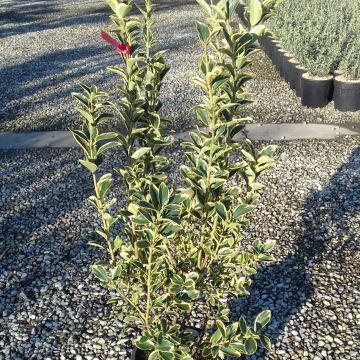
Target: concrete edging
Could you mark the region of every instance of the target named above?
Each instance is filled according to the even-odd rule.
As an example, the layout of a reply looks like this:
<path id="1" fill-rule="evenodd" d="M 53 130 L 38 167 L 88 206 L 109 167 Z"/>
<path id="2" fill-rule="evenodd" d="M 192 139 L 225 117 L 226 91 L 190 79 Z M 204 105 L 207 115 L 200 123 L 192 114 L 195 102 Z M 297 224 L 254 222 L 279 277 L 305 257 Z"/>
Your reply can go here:
<path id="1" fill-rule="evenodd" d="M 282 124 L 247 124 L 245 128 L 245 133 L 247 137 L 253 140 L 271 140 L 275 141 L 284 140 L 319 139 L 329 140 L 344 136 L 360 136 L 360 129 L 356 129 L 355 126 L 351 130 L 348 126 L 327 124 L 291 124 L 286 123 Z M 6 132 L 0 134 L 0 149 L 18 149 L 41 148 L 66 148 L 77 147 L 78 145 L 74 140 L 70 131 L 42 131 L 40 132 L 16 133 Z M 187 140 L 189 131 L 177 133 L 174 134 L 175 139 Z M 239 140 L 245 136 L 241 135 L 238 138 Z"/>

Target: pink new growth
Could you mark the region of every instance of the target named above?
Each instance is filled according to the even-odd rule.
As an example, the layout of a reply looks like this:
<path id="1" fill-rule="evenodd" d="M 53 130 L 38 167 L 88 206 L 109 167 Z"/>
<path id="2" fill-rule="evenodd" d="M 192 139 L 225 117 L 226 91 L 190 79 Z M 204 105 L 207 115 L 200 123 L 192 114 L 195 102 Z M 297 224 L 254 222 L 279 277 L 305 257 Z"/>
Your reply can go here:
<path id="1" fill-rule="evenodd" d="M 111 37 L 110 35 L 103 31 L 101 31 L 101 37 L 109 44 L 116 48 L 119 53 L 121 54 L 125 54 L 126 56 L 130 56 L 131 54 L 131 47 L 129 44 L 125 44 L 118 41 Z"/>

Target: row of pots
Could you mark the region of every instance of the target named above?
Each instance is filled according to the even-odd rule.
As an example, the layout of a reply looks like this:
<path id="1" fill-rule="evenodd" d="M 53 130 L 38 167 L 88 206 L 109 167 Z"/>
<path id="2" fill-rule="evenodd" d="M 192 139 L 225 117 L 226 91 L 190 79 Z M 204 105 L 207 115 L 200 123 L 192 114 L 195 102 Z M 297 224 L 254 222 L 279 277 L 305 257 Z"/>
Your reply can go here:
<path id="1" fill-rule="evenodd" d="M 324 78 L 314 77 L 307 73 L 307 70 L 296 61 L 291 54 L 286 52 L 276 40 L 270 36 L 262 36 L 259 41 L 266 53 L 270 58 L 284 79 L 289 83 L 290 87 L 296 91 L 296 95 L 301 98 L 302 105 L 314 108 L 326 106 L 332 100 L 334 100 L 335 108 L 341 111 L 356 111 L 360 110 L 360 80 L 348 81 L 343 77 L 341 72 L 337 72 Z M 245 7 L 242 3 L 238 9 L 238 15 L 243 22 L 247 21 L 245 14 Z"/>
<path id="2" fill-rule="evenodd" d="M 360 80 L 354 81 L 349 81 L 344 78 L 340 72 L 324 77 L 315 77 L 310 75 L 305 68 L 300 65 L 293 57 L 290 53 L 286 52 L 276 40 L 269 36 L 262 36 L 259 41 L 266 53 L 272 61 L 281 75 L 289 84 L 291 88 L 295 90 L 297 96 L 301 97 L 302 105 L 313 108 L 326 106 L 332 100 L 334 100 L 335 108 L 341 111 L 356 111 L 360 110 Z"/>

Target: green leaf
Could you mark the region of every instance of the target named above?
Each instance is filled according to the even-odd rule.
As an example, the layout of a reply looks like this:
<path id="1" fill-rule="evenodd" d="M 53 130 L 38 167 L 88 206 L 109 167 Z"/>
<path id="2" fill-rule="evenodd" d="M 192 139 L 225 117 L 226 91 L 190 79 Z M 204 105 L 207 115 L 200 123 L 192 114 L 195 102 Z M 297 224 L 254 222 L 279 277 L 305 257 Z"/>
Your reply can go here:
<path id="1" fill-rule="evenodd" d="M 228 355 L 237 357 L 241 356 L 241 353 L 234 348 L 230 345 L 228 346 L 223 346 L 220 348 L 224 353 Z"/>
<path id="2" fill-rule="evenodd" d="M 247 338 L 244 343 L 246 354 L 250 355 L 254 354 L 257 350 L 257 343 L 255 339 L 253 338 Z"/>
<path id="3" fill-rule="evenodd" d="M 211 9 L 208 3 L 204 0 L 196 0 L 199 5 L 207 12 L 208 12 L 209 15 L 211 15 Z"/>
<path id="4" fill-rule="evenodd" d="M 209 114 L 208 110 L 201 107 L 197 107 L 195 111 L 198 118 L 205 126 L 207 126 L 209 122 Z"/>
<path id="5" fill-rule="evenodd" d="M 136 242 L 136 243 L 138 247 L 138 248 L 143 249 L 147 248 L 151 245 L 150 244 L 147 240 L 140 240 Z"/>
<path id="6" fill-rule="evenodd" d="M 112 272 L 112 280 L 117 280 L 119 278 L 122 271 L 122 269 L 120 265 L 119 265 L 115 267 Z"/>
<path id="7" fill-rule="evenodd" d="M 145 147 L 141 148 L 134 152 L 131 157 L 132 158 L 136 160 L 137 160 L 149 152 L 152 149 L 149 147 Z"/>
<path id="8" fill-rule="evenodd" d="M 94 120 L 91 114 L 84 110 L 80 108 L 75 109 L 90 123 L 93 123 Z"/>
<path id="9" fill-rule="evenodd" d="M 217 327 L 218 329 L 221 333 L 222 338 L 225 339 L 226 337 L 226 328 L 224 324 L 221 320 L 216 320 Z"/>
<path id="10" fill-rule="evenodd" d="M 177 305 L 176 306 L 182 310 L 187 311 L 191 310 L 191 304 L 190 304 L 186 302 L 179 302 L 175 304 Z"/>
<path id="11" fill-rule="evenodd" d="M 169 190 L 167 186 L 163 183 L 162 183 L 159 188 L 159 201 L 161 206 L 165 206 L 168 203 L 169 199 Z"/>
<path id="12" fill-rule="evenodd" d="M 272 348 L 270 339 L 266 336 L 264 335 L 260 335 L 260 342 L 263 347 L 270 351 L 271 349 Z"/>
<path id="13" fill-rule="evenodd" d="M 252 27 L 258 24 L 260 21 L 262 17 L 263 12 L 262 7 L 260 0 L 250 0 L 248 6 L 248 10 L 250 14 L 250 24 Z"/>
<path id="14" fill-rule="evenodd" d="M 108 133 L 103 133 L 98 135 L 96 138 L 96 143 L 100 142 L 100 141 L 113 139 L 117 137 L 117 134 L 113 132 L 106 132 Z"/>
<path id="15" fill-rule="evenodd" d="M 143 215 L 142 214 L 135 216 L 131 216 L 130 218 L 133 223 L 137 224 L 142 225 L 150 223 L 150 221 Z"/>
<path id="16" fill-rule="evenodd" d="M 216 211 L 220 217 L 224 220 L 228 219 L 227 218 L 227 212 L 226 208 L 224 204 L 220 202 L 216 202 L 215 206 L 216 210 Z"/>
<path id="17" fill-rule="evenodd" d="M 210 34 L 211 34 L 209 27 L 205 24 L 201 22 L 197 22 L 196 25 L 198 33 L 200 40 L 204 42 L 205 43 L 207 43 L 210 38 Z"/>
<path id="18" fill-rule="evenodd" d="M 97 152 L 97 156 L 101 155 L 102 154 L 106 151 L 112 148 L 116 147 L 120 145 L 120 142 L 114 141 L 113 141 L 105 144 L 100 147 Z"/>
<path id="19" fill-rule="evenodd" d="M 92 270 L 93 273 L 97 278 L 106 283 L 109 281 L 108 275 L 106 269 L 101 265 L 93 265 Z"/>
<path id="20" fill-rule="evenodd" d="M 254 325 L 254 330 L 256 333 L 263 328 L 270 322 L 271 318 L 271 312 L 270 310 L 266 310 L 257 315 Z"/>
<path id="21" fill-rule="evenodd" d="M 253 210 L 254 206 L 253 205 L 241 204 L 234 210 L 232 218 L 234 220 L 248 213 Z"/>
<path id="22" fill-rule="evenodd" d="M 276 244 L 276 241 L 274 240 L 270 240 L 272 241 L 267 241 L 263 246 L 263 250 L 264 252 L 268 252 L 272 250 Z"/>
<path id="23" fill-rule="evenodd" d="M 217 329 L 212 335 L 210 339 L 211 344 L 213 344 L 213 345 L 219 341 L 222 337 L 221 333 L 219 329 Z"/>
<path id="24" fill-rule="evenodd" d="M 120 18 L 122 18 L 126 17 L 131 9 L 131 5 L 128 5 L 124 3 L 118 3 L 115 10 L 116 15 Z"/>
<path id="25" fill-rule="evenodd" d="M 257 25 L 252 28 L 251 29 L 250 33 L 253 34 L 254 34 L 259 37 L 263 35 L 264 35 L 264 34 L 266 30 L 265 26 L 261 24 L 262 25 Z"/>
<path id="26" fill-rule="evenodd" d="M 159 352 L 157 351 L 153 351 L 149 356 L 148 360 L 157 360 L 159 355 Z"/>
<path id="27" fill-rule="evenodd" d="M 154 349 L 154 343 L 146 336 L 142 336 L 140 339 L 135 342 L 135 345 L 138 349 L 147 351 L 150 350 Z"/>
<path id="28" fill-rule="evenodd" d="M 273 256 L 264 254 L 260 254 L 258 257 L 259 261 L 267 262 L 271 262 L 275 261 L 275 258 Z"/>
<path id="29" fill-rule="evenodd" d="M 118 250 L 121 246 L 122 245 L 122 241 L 120 237 L 118 236 L 117 235 L 114 241 L 114 249 L 113 247 L 114 252 Z"/>
<path id="30" fill-rule="evenodd" d="M 239 328 L 242 335 L 245 335 L 246 334 L 248 330 L 248 326 L 246 320 L 242 317 L 240 317 L 239 322 Z"/>
<path id="31" fill-rule="evenodd" d="M 218 254 L 221 256 L 225 256 L 230 255 L 234 252 L 233 251 L 231 248 L 227 247 L 223 248 L 220 249 Z"/>
<path id="32" fill-rule="evenodd" d="M 173 360 L 175 359 L 175 355 L 172 352 L 168 351 L 159 351 L 161 359 L 166 360 Z"/>
<path id="33" fill-rule="evenodd" d="M 80 163 L 85 167 L 92 173 L 94 174 L 97 170 L 97 165 L 91 162 L 84 160 L 79 160 Z"/>

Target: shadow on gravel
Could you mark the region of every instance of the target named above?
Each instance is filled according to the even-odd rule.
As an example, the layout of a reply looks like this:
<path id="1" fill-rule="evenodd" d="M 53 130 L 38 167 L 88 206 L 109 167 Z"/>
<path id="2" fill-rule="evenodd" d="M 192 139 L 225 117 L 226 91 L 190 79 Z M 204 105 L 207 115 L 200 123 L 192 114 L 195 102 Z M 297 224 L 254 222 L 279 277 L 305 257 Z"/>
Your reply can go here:
<path id="1" fill-rule="evenodd" d="M 76 287 L 80 284 L 86 289 L 89 265 L 93 262 L 96 251 L 87 244 L 93 233 L 94 217 L 82 208 L 86 205 L 85 200 L 92 192 L 91 183 L 86 172 L 77 163 L 78 151 L 61 149 L 54 151 L 1 151 L 0 155 L 8 167 L 1 169 L 0 186 L 1 190 L 0 225 L 0 304 L 2 339 L 10 359 L 48 358 L 58 358 L 55 352 L 63 345 L 66 332 L 71 333 L 76 342 L 81 341 L 80 336 L 88 322 L 87 314 L 83 314 L 83 321 L 73 326 L 69 320 L 76 314 L 82 314 L 94 305 L 86 299 L 75 300 Z M 38 352 L 40 343 L 42 356 Z M 82 220 L 78 217 L 82 212 Z"/>
<path id="2" fill-rule="evenodd" d="M 22 130 L 29 131 L 28 126 L 33 131 L 66 129 L 74 125 L 75 103 L 73 107 L 65 106 L 65 112 L 61 105 L 72 101 L 70 94 L 74 91 L 78 91 L 80 82 L 95 84 L 106 91 L 114 91 L 114 86 L 107 90 L 106 86 L 117 81 L 113 74 L 106 70 L 106 66 L 119 64 L 117 54 L 107 45 L 102 46 L 86 46 L 51 52 L 34 58 L 19 64 L 0 68 L 0 79 L 7 79 L 0 83 L 0 127 L 3 131 L 18 130 L 17 117 L 21 116 L 26 118 L 27 128 Z M 179 48 L 185 48 L 193 39 L 185 34 L 187 26 L 177 28 L 180 33 L 177 38 L 166 43 L 166 48 L 169 52 L 169 56 L 173 57 Z M 154 51 L 163 50 L 162 44 L 156 44 Z M 52 107 L 49 117 L 47 113 L 48 107 Z M 181 93 L 187 89 L 179 89 Z M 36 118 L 33 116 L 36 108 Z M 88 77 L 82 81 L 81 77 Z M 40 118 L 39 113 L 45 116 Z"/>
<path id="3" fill-rule="evenodd" d="M 83 46 L 83 47 L 58 51 L 46 54 L 17 65 L 0 68 L 0 79 L 6 79 L 6 82 L 0 82 L 0 116 L 0 122 L 10 122 L 15 119 L 19 112 L 24 113 L 37 106 L 51 105 L 53 101 L 66 98 L 70 98 L 70 93 L 78 89 L 80 77 L 90 74 L 96 76 L 113 62 L 114 57 L 110 56 L 106 53 L 108 46 L 98 47 Z M 111 74 L 107 72 L 102 76 L 102 80 Z M 59 107 L 59 116 L 63 116 L 62 111 Z M 77 66 L 71 66 L 76 62 Z M 43 123 L 37 119 L 37 123 Z"/>
<path id="4" fill-rule="evenodd" d="M 87 24 L 102 23 L 106 17 L 105 16 L 105 9 L 96 9 L 89 13 L 85 11 L 81 16 L 68 17 L 62 18 L 59 13 L 59 19 L 46 19 L 46 15 L 50 14 L 52 15 L 60 12 L 59 8 L 56 8 L 50 7 L 43 9 L 42 7 L 38 9 L 33 9 L 27 12 L 23 12 L 15 10 L 10 10 L 7 12 L 0 14 L 7 20 L 0 31 L 0 38 L 4 38 L 10 36 L 22 34 L 26 34 L 59 28 L 61 28 L 83 24 L 83 25 Z"/>
<path id="5" fill-rule="evenodd" d="M 274 345 L 278 338 L 296 315 L 301 317 L 300 310 L 314 294 L 316 288 L 321 288 L 322 277 L 334 276 L 336 280 L 330 278 L 341 287 L 343 282 L 338 280 L 342 275 L 347 273 L 347 267 L 357 266 L 353 256 L 360 252 L 359 241 L 353 232 L 351 222 L 360 212 L 360 146 L 352 152 L 345 164 L 340 167 L 326 186 L 310 194 L 303 205 L 303 209 L 299 217 L 286 227 L 295 229 L 296 238 L 293 246 L 287 256 L 281 261 L 272 265 L 261 267 L 253 279 L 253 285 L 250 290 L 252 296 L 239 298 L 233 305 L 237 307 L 237 312 L 252 320 L 259 312 L 265 309 L 271 309 L 273 318 L 267 331 Z M 294 334 L 287 332 L 290 338 L 287 347 L 297 354 L 301 354 L 301 343 L 304 338 L 300 328 L 299 338 L 294 342 L 292 338 Z M 339 296 L 339 301 L 346 291 L 352 292 L 351 288 L 344 287 Z M 330 292 L 322 296 L 317 290 L 317 296 L 321 295 L 322 302 L 326 300 L 327 295 L 331 295 L 330 289 L 326 289 Z M 252 359 L 262 358 L 265 353 L 260 351 L 256 356 L 248 357 Z M 322 276 L 310 276 L 311 270 L 317 273 Z M 282 238 L 286 241 L 286 229 L 282 234 Z M 276 358 L 283 358 L 275 352 Z M 280 253 L 285 249 L 278 249 Z M 295 326 L 295 332 L 299 331 Z M 330 302 L 334 299 L 329 297 Z"/>
<path id="6" fill-rule="evenodd" d="M 83 13 L 73 16 L 69 16 L 70 13 L 61 14 L 69 7 L 55 1 L 45 1 L 33 3 L 31 2 L 19 2 L 12 2 L 12 6 L 3 11 L 4 5 L 0 5 L 0 14 L 1 18 L 0 23 L 1 27 L 0 34 L 0 38 L 5 38 L 10 36 L 48 30 L 75 25 L 100 23 L 106 20 L 106 14 L 110 12 L 109 7 L 100 2 L 94 4 L 89 1 L 82 2 Z M 195 4 L 193 0 L 186 0 L 175 2 L 172 0 L 160 0 L 156 2 L 158 12 L 170 10 L 174 10 L 180 6 L 191 5 Z M 72 5 L 80 6 L 78 4 L 67 4 Z M 54 14 L 58 17 L 53 18 Z"/>
<path id="7" fill-rule="evenodd" d="M 0 315 L 1 340 L 9 359 L 60 358 L 58 351 L 63 350 L 68 342 L 82 343 L 88 341 L 82 335 L 95 323 L 110 311 L 106 304 L 107 295 L 95 289 L 91 281 L 90 266 L 102 253 L 87 244 L 95 238 L 94 230 L 99 222 L 97 215 L 85 200 L 93 191 L 91 180 L 87 171 L 80 166 L 77 160 L 81 155 L 80 150 L 66 149 L 57 150 L 40 150 L 0 151 L 0 156 L 3 161 L 0 171 Z M 106 341 L 118 341 L 116 335 L 105 337 Z M 88 297 L 88 290 L 92 295 Z"/>

